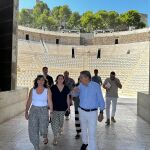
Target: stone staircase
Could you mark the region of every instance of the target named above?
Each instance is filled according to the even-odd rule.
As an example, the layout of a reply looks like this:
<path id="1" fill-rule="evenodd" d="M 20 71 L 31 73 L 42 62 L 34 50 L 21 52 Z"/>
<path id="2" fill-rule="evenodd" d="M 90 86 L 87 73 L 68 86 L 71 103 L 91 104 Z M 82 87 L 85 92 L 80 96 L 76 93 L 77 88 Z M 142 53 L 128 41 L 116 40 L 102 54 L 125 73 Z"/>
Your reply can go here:
<path id="1" fill-rule="evenodd" d="M 80 45 L 86 45 L 84 46 L 89 45 L 93 45 L 94 34 L 92 33 L 81 33 L 80 36 Z"/>

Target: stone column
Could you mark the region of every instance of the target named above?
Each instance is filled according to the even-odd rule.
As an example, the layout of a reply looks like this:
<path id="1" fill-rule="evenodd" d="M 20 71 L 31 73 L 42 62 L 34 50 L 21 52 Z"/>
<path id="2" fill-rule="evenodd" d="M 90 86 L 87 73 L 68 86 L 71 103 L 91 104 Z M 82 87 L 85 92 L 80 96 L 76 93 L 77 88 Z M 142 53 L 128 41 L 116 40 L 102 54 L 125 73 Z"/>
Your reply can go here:
<path id="1" fill-rule="evenodd" d="M 149 40 L 148 38 L 149 42 L 149 96 L 150 94 L 150 27 L 149 30 Z"/>
<path id="2" fill-rule="evenodd" d="M 17 45 L 18 41 L 18 22 L 17 24 L 18 20 L 18 16 L 19 10 L 18 11 L 19 0 L 13 0 L 13 26 L 12 41 L 12 64 L 11 68 L 12 66 L 11 71 L 11 88 L 12 90 L 16 89 L 17 83 L 17 59 L 18 47 L 18 43 Z"/>
<path id="3" fill-rule="evenodd" d="M 18 5 L 18 0 L 1 0 L 0 3 L 0 67 L 1 71 L 0 76 L 0 90 L 3 91 L 13 90 L 16 88 L 16 84 L 17 60 L 17 23 Z"/>

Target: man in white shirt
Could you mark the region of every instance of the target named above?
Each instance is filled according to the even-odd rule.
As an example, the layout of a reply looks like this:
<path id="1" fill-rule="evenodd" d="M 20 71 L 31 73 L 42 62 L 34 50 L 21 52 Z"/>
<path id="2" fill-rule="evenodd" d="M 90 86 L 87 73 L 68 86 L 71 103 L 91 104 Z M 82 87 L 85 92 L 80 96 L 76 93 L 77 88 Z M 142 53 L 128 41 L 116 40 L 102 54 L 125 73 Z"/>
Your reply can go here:
<path id="1" fill-rule="evenodd" d="M 78 88 L 75 88 L 72 92 L 72 96 L 79 96 L 80 101 L 79 108 L 79 113 L 81 125 L 82 135 L 82 141 L 83 143 L 80 150 L 86 150 L 86 148 L 89 150 L 97 150 L 96 135 L 96 130 L 98 117 L 100 122 L 103 120 L 103 111 L 105 108 L 105 104 L 101 89 L 101 87 L 95 82 L 91 81 L 91 75 L 89 71 L 82 71 L 80 74 L 80 79 L 81 83 L 79 84 Z M 99 117 L 98 115 L 98 107 L 100 110 Z"/>

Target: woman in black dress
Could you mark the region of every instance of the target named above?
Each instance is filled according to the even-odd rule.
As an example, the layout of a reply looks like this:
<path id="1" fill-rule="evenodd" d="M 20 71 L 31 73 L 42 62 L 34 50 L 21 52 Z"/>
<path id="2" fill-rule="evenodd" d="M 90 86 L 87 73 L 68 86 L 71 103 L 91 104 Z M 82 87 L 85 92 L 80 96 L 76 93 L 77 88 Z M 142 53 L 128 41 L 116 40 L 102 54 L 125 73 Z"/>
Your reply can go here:
<path id="1" fill-rule="evenodd" d="M 56 79 L 56 84 L 51 87 L 52 96 L 53 106 L 53 117 L 51 121 L 51 124 L 54 136 L 53 144 L 56 145 L 57 145 L 58 140 L 57 142 L 57 140 L 58 134 L 62 134 L 63 129 L 64 117 L 66 111 L 70 111 L 70 102 L 69 95 L 70 91 L 68 87 L 64 85 L 64 76 L 62 75 L 58 75 Z"/>

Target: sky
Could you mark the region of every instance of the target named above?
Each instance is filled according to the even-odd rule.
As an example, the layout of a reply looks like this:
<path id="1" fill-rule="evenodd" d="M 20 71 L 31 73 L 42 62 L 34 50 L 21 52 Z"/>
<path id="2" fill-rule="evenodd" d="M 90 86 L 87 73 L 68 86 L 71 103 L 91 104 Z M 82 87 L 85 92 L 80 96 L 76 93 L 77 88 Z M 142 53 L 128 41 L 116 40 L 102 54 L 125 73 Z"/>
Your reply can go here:
<path id="1" fill-rule="evenodd" d="M 137 10 L 141 13 L 149 14 L 148 15 L 148 23 L 150 27 L 150 0 L 42 0 L 47 3 L 50 9 L 51 9 L 56 6 L 67 4 L 70 8 L 73 11 L 77 11 L 81 14 L 88 10 L 95 12 L 99 10 L 108 10 L 106 11 L 114 10 L 120 13 L 122 13 L 132 9 Z M 26 8 L 33 8 L 36 2 L 36 0 L 20 0 L 19 9 Z"/>

